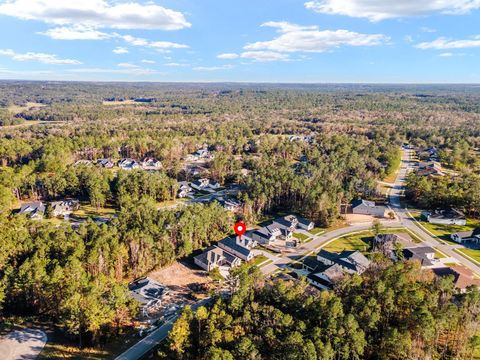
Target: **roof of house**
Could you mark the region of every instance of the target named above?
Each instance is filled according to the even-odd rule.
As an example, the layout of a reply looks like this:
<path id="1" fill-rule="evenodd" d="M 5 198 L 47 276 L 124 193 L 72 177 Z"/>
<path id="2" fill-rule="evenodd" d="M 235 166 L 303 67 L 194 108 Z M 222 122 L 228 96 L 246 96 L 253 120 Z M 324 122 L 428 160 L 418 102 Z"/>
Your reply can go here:
<path id="1" fill-rule="evenodd" d="M 411 260 L 418 260 L 420 261 L 422 266 L 431 266 L 432 264 L 431 260 L 427 258 L 427 254 L 434 254 L 435 250 L 431 247 L 423 246 L 425 247 L 418 247 L 406 248 L 402 251 L 406 259 Z"/>
<path id="2" fill-rule="evenodd" d="M 436 268 L 432 269 L 435 275 L 442 277 L 447 276 L 453 276 L 454 280 L 454 286 L 459 289 L 464 289 L 472 285 L 480 286 L 480 279 L 476 279 L 473 272 L 467 268 L 460 266 L 456 265 L 451 267 Z"/>
<path id="3" fill-rule="evenodd" d="M 215 259 L 219 259 L 223 258 L 230 264 L 232 264 L 238 258 L 234 255 L 225 250 L 220 248 L 216 246 L 212 246 L 208 248 L 205 251 L 199 255 L 195 256 L 195 258 L 208 265 L 215 261 Z"/>
<path id="4" fill-rule="evenodd" d="M 38 212 L 43 213 L 45 210 L 45 206 L 43 202 L 33 202 L 29 203 L 23 203 L 20 209 L 20 213 L 36 213 Z"/>
<path id="5" fill-rule="evenodd" d="M 317 255 L 321 257 L 329 260 L 342 266 L 343 267 L 357 272 L 365 270 L 370 264 L 370 260 L 369 260 L 359 251 L 345 250 L 340 253 L 335 253 L 327 251 L 322 249 Z"/>
<path id="6" fill-rule="evenodd" d="M 305 218 L 301 217 L 297 217 L 298 223 L 305 225 L 307 225 L 307 226 L 313 223 L 313 222 Z"/>
<path id="7" fill-rule="evenodd" d="M 133 297 L 141 303 L 146 304 L 151 300 L 155 300 L 161 298 L 165 291 L 165 287 L 159 283 L 149 277 L 145 277 L 135 281 L 129 284 L 129 289 Z"/>
<path id="8" fill-rule="evenodd" d="M 476 236 L 480 236 L 480 227 L 478 227 L 473 230 L 460 232 L 455 233 L 452 235 L 457 235 L 459 238 L 463 239 L 467 239 L 472 238 Z"/>
<path id="9" fill-rule="evenodd" d="M 251 254 L 251 250 L 244 246 L 240 244 L 236 241 L 236 238 L 228 237 L 219 241 L 219 245 L 220 243 L 222 244 L 230 249 L 239 253 L 245 256 L 249 256 Z"/>
<path id="10" fill-rule="evenodd" d="M 438 219 L 447 219 L 451 220 L 456 219 L 465 219 L 465 217 L 464 213 L 456 209 L 450 208 L 451 209 L 436 210 L 429 214 L 429 218 Z"/>
<path id="11" fill-rule="evenodd" d="M 361 199 L 356 200 L 352 201 L 352 208 L 358 207 L 358 206 L 362 205 L 368 207 L 376 207 L 375 202 Z"/>

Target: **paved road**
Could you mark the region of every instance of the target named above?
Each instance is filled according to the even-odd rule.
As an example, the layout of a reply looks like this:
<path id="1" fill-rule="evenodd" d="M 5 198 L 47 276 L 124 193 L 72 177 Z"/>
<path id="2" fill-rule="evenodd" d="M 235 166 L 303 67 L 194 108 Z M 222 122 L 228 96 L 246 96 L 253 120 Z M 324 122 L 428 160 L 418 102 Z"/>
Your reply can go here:
<path id="1" fill-rule="evenodd" d="M 0 360 L 32 360 L 37 358 L 45 345 L 47 340 L 47 336 L 43 331 L 36 329 L 25 329 L 21 330 L 13 331 L 6 335 L 0 338 Z"/>
<path id="2" fill-rule="evenodd" d="M 480 267 L 471 261 L 454 251 L 455 248 L 463 248 L 463 245 L 448 245 L 443 243 L 418 226 L 418 224 L 411 217 L 407 209 L 401 206 L 401 198 L 403 195 L 403 191 L 406 178 L 409 172 L 413 170 L 413 163 L 411 159 L 412 150 L 403 149 L 402 160 L 400 169 L 393 187 L 390 192 L 389 198 L 391 207 L 395 212 L 402 225 L 417 234 L 424 241 L 424 245 L 437 248 L 448 256 L 453 258 L 463 265 L 469 268 L 476 273 L 480 275 Z"/>
<path id="3" fill-rule="evenodd" d="M 141 340 L 127 350 L 116 358 L 115 360 L 136 360 L 141 358 L 145 355 L 167 337 L 169 332 L 172 328 L 174 322 L 178 319 L 179 314 L 177 314 L 168 321 Z M 195 310 L 199 307 L 204 305 L 211 301 L 211 298 L 206 298 L 192 305 L 192 309 Z M 4 360 L 1 356 L 0 359 Z"/>

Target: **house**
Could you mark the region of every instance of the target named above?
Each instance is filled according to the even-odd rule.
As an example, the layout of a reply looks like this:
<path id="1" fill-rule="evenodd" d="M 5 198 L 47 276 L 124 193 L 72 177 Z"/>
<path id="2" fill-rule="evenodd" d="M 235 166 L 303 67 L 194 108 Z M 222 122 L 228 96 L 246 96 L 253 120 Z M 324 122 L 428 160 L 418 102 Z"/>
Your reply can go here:
<path id="1" fill-rule="evenodd" d="M 196 165 L 187 165 L 185 168 L 185 172 L 187 176 L 195 177 L 198 176 L 204 176 L 208 174 L 209 172 L 210 171 L 206 168 L 202 166 Z"/>
<path id="2" fill-rule="evenodd" d="M 229 211 L 233 211 L 233 212 L 241 210 L 243 204 L 239 201 L 235 199 L 221 196 L 219 197 L 214 197 L 214 199 L 213 200 L 218 202 L 225 210 Z"/>
<path id="3" fill-rule="evenodd" d="M 163 296 L 167 293 L 167 289 L 162 285 L 149 277 L 145 277 L 140 279 L 136 280 L 128 285 L 129 290 L 132 297 L 140 303 L 141 308 L 144 315 L 146 315 L 148 310 L 149 309 L 156 306 L 161 304 L 161 300 Z"/>
<path id="4" fill-rule="evenodd" d="M 480 279 L 476 278 L 473 272 L 469 269 L 465 267 L 456 265 L 454 266 L 437 268 L 431 269 L 436 276 L 441 277 L 452 276 L 455 289 L 461 293 L 465 292 L 468 287 L 473 286 L 480 287 Z"/>
<path id="5" fill-rule="evenodd" d="M 476 228 L 473 230 L 462 232 L 458 232 L 451 235 L 451 239 L 456 242 L 461 244 L 466 243 L 473 243 L 477 244 L 480 243 L 480 228 Z"/>
<path id="6" fill-rule="evenodd" d="M 355 214 L 369 215 L 374 216 L 381 217 L 385 217 L 386 212 L 386 208 L 383 206 L 377 206 L 374 201 L 369 201 L 361 199 L 352 202 L 352 213 Z"/>
<path id="7" fill-rule="evenodd" d="M 396 259 L 395 252 L 396 246 L 399 242 L 399 236 L 395 234 L 389 233 L 384 234 L 379 234 L 375 236 L 372 242 L 372 246 L 373 250 L 383 253 L 385 256 L 390 258 L 394 260 Z"/>
<path id="8" fill-rule="evenodd" d="M 180 182 L 179 183 L 179 189 L 177 193 L 177 197 L 182 198 L 188 197 L 192 198 L 194 194 L 194 192 L 188 182 L 184 181 Z"/>
<path id="9" fill-rule="evenodd" d="M 360 251 L 343 251 L 340 253 L 334 253 L 324 250 L 320 250 L 315 260 L 311 259 L 308 260 L 308 264 L 304 264 L 303 268 L 311 271 L 309 275 L 307 275 L 307 280 L 313 285 L 321 289 L 330 289 L 339 281 L 344 278 L 345 274 L 361 274 L 370 266 L 370 262 Z"/>
<path id="10" fill-rule="evenodd" d="M 19 214 L 23 214 L 30 218 L 34 220 L 43 219 L 45 211 L 45 206 L 43 202 L 34 202 L 30 203 L 26 203 L 22 205 L 20 209 Z"/>
<path id="11" fill-rule="evenodd" d="M 334 264 L 323 271 L 317 272 L 313 272 L 307 275 L 307 280 L 313 285 L 321 289 L 330 289 L 337 283 L 343 279 L 345 275 L 344 269 L 339 264 Z"/>
<path id="12" fill-rule="evenodd" d="M 272 225 L 277 228 L 280 229 L 281 234 L 280 237 L 285 240 L 290 240 L 293 236 L 293 234 L 296 229 L 298 222 L 297 218 L 295 216 L 291 215 L 286 215 L 288 216 L 278 218 L 274 220 Z"/>
<path id="13" fill-rule="evenodd" d="M 317 261 L 326 265 L 332 265 L 337 264 L 341 266 L 345 272 L 353 274 L 354 273 L 362 274 L 370 265 L 370 261 L 359 251 L 345 250 L 339 253 L 335 253 L 327 251 L 322 249 L 317 254 Z"/>
<path id="14" fill-rule="evenodd" d="M 302 217 L 297 217 L 297 222 L 298 220 L 297 227 L 298 228 L 309 231 L 313 229 L 315 225 L 314 222 L 313 222 Z"/>
<path id="15" fill-rule="evenodd" d="M 216 181 L 205 178 L 202 178 L 191 183 L 191 187 L 197 190 L 204 191 L 212 192 L 219 188 L 220 184 Z"/>
<path id="16" fill-rule="evenodd" d="M 124 170 L 132 170 L 140 167 L 140 166 L 136 160 L 129 158 L 124 158 L 119 161 L 118 164 L 119 167 Z"/>
<path id="17" fill-rule="evenodd" d="M 421 264 L 422 267 L 430 267 L 434 265 L 435 261 L 435 251 L 433 248 L 425 246 L 426 247 L 419 247 L 405 248 L 403 251 L 404 258 L 407 260 L 418 260 Z"/>
<path id="18" fill-rule="evenodd" d="M 188 155 L 186 159 L 186 160 L 191 161 L 209 160 L 213 158 L 213 154 L 206 148 L 202 148 L 193 153 Z"/>
<path id="19" fill-rule="evenodd" d="M 97 161 L 97 165 L 99 165 L 104 168 L 111 168 L 115 165 L 114 164 L 110 159 L 106 159 L 106 158 L 104 159 L 98 159 Z"/>
<path id="20" fill-rule="evenodd" d="M 245 261 L 249 261 L 253 259 L 254 255 L 253 251 L 251 250 L 255 244 L 250 242 L 244 243 L 239 237 L 231 238 L 233 237 L 228 237 L 218 242 L 218 247 L 225 250 L 239 258 Z"/>
<path id="21" fill-rule="evenodd" d="M 157 170 L 161 168 L 162 168 L 162 163 L 159 161 L 153 158 L 145 158 L 142 162 L 142 168 L 145 170 Z"/>
<path id="22" fill-rule="evenodd" d="M 80 208 L 80 204 L 78 200 L 69 199 L 71 200 L 67 200 L 52 202 L 50 205 L 52 210 L 52 214 L 54 217 L 65 216 L 70 214 L 74 211 L 78 210 Z"/>
<path id="23" fill-rule="evenodd" d="M 420 163 L 417 169 L 416 174 L 419 176 L 444 176 L 445 174 L 442 169 L 441 164 L 435 161 L 428 161 L 430 162 Z"/>
<path id="24" fill-rule="evenodd" d="M 254 230 L 251 234 L 252 239 L 256 241 L 260 244 L 269 245 L 280 237 L 281 233 L 280 229 L 273 226 L 266 226 L 268 227 L 264 227 Z"/>
<path id="25" fill-rule="evenodd" d="M 428 212 L 422 213 L 422 217 L 426 218 L 429 223 L 441 225 L 459 225 L 463 226 L 466 225 L 466 216 L 460 211 L 452 208 L 450 209 L 440 210 L 436 210 L 432 212 Z"/>
<path id="26" fill-rule="evenodd" d="M 210 271 L 218 267 L 225 267 L 232 268 L 241 265 L 241 259 L 221 248 L 216 246 L 212 246 L 199 255 L 194 257 L 194 263 L 206 271 Z"/>

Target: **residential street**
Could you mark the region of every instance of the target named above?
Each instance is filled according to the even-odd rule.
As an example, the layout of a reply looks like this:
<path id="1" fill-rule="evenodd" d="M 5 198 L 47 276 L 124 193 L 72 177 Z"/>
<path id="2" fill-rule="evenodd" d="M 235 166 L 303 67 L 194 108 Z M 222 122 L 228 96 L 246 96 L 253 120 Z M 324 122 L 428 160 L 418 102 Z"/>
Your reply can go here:
<path id="1" fill-rule="evenodd" d="M 413 163 L 410 161 L 411 157 L 411 150 L 404 149 L 403 151 L 401 167 L 396 179 L 394 186 L 390 192 L 390 205 L 397 215 L 402 225 L 403 226 L 414 232 L 424 241 L 424 245 L 437 248 L 445 254 L 455 259 L 463 265 L 469 268 L 476 273 L 480 275 L 480 267 L 471 261 L 454 251 L 455 248 L 462 248 L 462 245 L 447 245 L 433 237 L 417 225 L 408 212 L 408 209 L 402 207 L 400 200 L 403 192 L 403 188 L 407 175 L 413 168 Z"/>
<path id="2" fill-rule="evenodd" d="M 163 340 L 166 338 L 174 323 L 178 317 L 179 313 L 174 316 L 170 318 L 167 322 L 155 330 L 147 336 L 138 342 L 116 358 L 115 360 L 134 360 L 139 359 L 152 349 Z M 192 309 L 195 310 L 199 307 L 208 303 L 212 298 L 206 298 L 192 305 Z"/>

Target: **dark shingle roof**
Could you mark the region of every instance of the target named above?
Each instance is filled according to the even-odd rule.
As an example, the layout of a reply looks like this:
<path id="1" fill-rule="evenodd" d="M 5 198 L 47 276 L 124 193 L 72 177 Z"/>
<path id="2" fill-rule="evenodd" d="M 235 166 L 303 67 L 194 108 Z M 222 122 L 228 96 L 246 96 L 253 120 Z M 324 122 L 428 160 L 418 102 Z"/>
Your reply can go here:
<path id="1" fill-rule="evenodd" d="M 224 239 L 219 241 L 219 245 L 220 243 L 224 246 L 237 252 L 245 256 L 249 256 L 251 252 L 251 250 L 237 243 L 235 238 L 228 237 Z"/>

